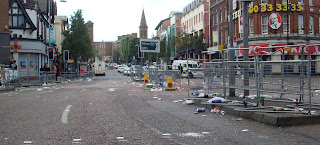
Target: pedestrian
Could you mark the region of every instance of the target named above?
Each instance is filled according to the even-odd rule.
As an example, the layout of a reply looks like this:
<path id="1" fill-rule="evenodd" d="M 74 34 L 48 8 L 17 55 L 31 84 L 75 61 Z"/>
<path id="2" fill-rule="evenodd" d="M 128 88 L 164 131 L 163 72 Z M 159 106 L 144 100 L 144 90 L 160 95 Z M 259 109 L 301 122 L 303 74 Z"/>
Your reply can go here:
<path id="1" fill-rule="evenodd" d="M 46 62 L 43 70 L 46 72 L 49 72 L 50 70 L 49 66 Z"/>
<path id="2" fill-rule="evenodd" d="M 58 72 L 57 74 L 58 69 L 57 68 L 57 64 L 53 66 L 53 70 L 55 75 L 55 79 L 57 82 Z"/>
<path id="3" fill-rule="evenodd" d="M 11 68 L 15 70 L 16 68 L 17 70 L 16 60 L 13 59 L 15 58 L 11 58 L 10 65 Z"/>
<path id="4" fill-rule="evenodd" d="M 179 66 L 179 70 L 181 71 L 181 75 L 183 72 L 183 68 L 181 64 Z"/>

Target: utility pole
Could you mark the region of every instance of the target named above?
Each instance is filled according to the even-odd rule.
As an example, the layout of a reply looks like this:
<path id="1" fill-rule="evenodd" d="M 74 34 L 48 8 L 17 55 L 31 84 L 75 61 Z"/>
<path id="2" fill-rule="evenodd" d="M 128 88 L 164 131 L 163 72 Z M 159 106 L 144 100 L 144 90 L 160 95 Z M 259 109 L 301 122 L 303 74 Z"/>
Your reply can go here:
<path id="1" fill-rule="evenodd" d="M 231 48 L 235 47 L 233 45 L 233 14 L 232 16 L 233 10 L 233 0 L 229 0 L 229 36 L 230 48 Z M 235 74 L 234 65 L 230 65 L 229 72 L 229 84 L 230 86 L 235 85 Z M 235 61 L 235 52 L 234 50 L 230 50 L 229 53 L 229 61 Z M 235 96 L 235 89 L 233 88 L 229 88 L 229 96 Z"/>
<path id="2" fill-rule="evenodd" d="M 243 1 L 243 18 L 244 22 L 243 31 L 243 47 L 245 48 L 249 48 L 248 41 L 248 6 L 249 2 L 247 1 Z M 244 65 L 243 68 L 244 82 L 243 82 L 244 87 L 249 87 L 249 67 L 248 65 Z M 250 50 L 246 49 L 242 52 L 244 52 L 243 56 L 243 60 L 245 61 L 249 61 L 248 52 Z M 250 91 L 245 89 L 244 92 L 244 96 L 248 96 Z"/>

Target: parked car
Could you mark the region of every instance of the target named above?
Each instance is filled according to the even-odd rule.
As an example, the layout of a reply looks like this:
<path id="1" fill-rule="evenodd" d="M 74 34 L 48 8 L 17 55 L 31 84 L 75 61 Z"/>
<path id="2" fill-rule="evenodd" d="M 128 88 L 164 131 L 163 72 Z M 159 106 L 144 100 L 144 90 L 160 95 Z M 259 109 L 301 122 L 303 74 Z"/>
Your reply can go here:
<path id="1" fill-rule="evenodd" d="M 120 65 L 118 68 L 118 72 L 121 73 L 123 73 L 125 67 L 128 67 L 125 65 Z"/>
<path id="2" fill-rule="evenodd" d="M 123 75 L 128 76 L 132 75 L 131 74 L 131 69 L 129 67 L 125 67 L 123 73 Z"/>

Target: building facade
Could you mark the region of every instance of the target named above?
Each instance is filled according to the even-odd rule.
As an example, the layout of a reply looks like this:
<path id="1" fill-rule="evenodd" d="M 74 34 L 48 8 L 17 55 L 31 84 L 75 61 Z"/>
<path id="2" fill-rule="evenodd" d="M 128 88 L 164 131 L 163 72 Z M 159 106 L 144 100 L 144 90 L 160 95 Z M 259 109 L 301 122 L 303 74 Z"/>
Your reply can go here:
<path id="1" fill-rule="evenodd" d="M 101 41 L 103 42 L 94 42 L 94 47 L 96 51 L 97 49 L 98 53 L 97 52 L 96 56 L 100 57 L 102 61 L 109 62 L 110 62 L 110 59 L 112 62 L 112 54 L 114 42 L 105 42 Z"/>
<path id="2" fill-rule="evenodd" d="M 208 16 L 209 10 L 209 1 L 207 0 L 194 0 L 183 9 L 183 15 L 181 18 L 181 23 L 182 31 L 187 34 L 189 34 L 193 36 L 197 36 L 196 35 L 200 36 L 200 34 L 204 34 L 204 43 L 208 43 L 209 37 L 209 14 Z M 201 51 L 196 52 L 195 48 L 191 48 L 188 55 L 184 51 L 183 54 L 186 59 L 187 55 L 189 58 L 198 59 L 203 59 L 201 58 L 206 56 L 202 56 Z"/>
<path id="3" fill-rule="evenodd" d="M 52 43 L 49 45 L 54 46 L 54 33 L 53 29 L 49 29 L 52 24 L 52 19 L 55 14 L 51 11 L 47 11 L 41 10 L 38 6 L 38 2 L 31 0 L 9 0 L 9 28 L 11 32 L 10 37 L 11 52 L 11 56 L 15 59 L 17 63 L 17 67 L 20 77 L 38 77 L 40 68 L 45 64 L 49 62 L 47 55 L 49 43 Z M 56 6 L 46 3 L 48 7 L 51 6 L 51 9 Z M 51 32 L 49 37 L 49 31 Z"/>
<path id="4" fill-rule="evenodd" d="M 10 40 L 9 23 L 9 12 L 8 14 L 9 8 L 9 1 L 7 0 L 2 0 L 4 1 L 0 1 L 1 8 L 0 11 L 0 64 L 9 64 L 10 58 Z"/>
<path id="5" fill-rule="evenodd" d="M 65 36 L 61 33 L 67 29 L 68 21 L 68 17 L 66 16 L 55 16 L 54 26 L 55 32 L 56 45 L 57 51 L 60 53 L 58 54 L 62 54 L 63 48 L 62 43 L 65 37 L 63 37 Z"/>
<path id="6" fill-rule="evenodd" d="M 320 43 L 320 25 L 320 1 L 316 0 L 288 0 L 289 4 L 286 0 L 260 0 L 258 1 L 249 3 L 248 29 L 249 47 L 249 57 L 253 57 L 255 48 L 259 47 L 280 46 L 290 44 L 307 44 L 311 45 Z M 228 41 L 229 31 L 228 27 L 230 18 L 228 14 L 228 4 L 229 0 L 211 0 L 210 3 L 212 23 L 211 28 L 212 37 L 211 41 L 213 46 L 222 45 L 228 45 Z M 233 22 L 234 41 L 235 39 L 234 47 L 243 47 L 243 14 L 242 16 L 243 4 L 240 2 L 236 2 L 233 6 L 233 14 L 231 19 Z M 302 48 L 294 46 L 285 58 L 291 60 L 297 60 L 301 59 L 299 55 L 301 54 Z M 269 60 L 281 60 L 281 53 L 276 53 L 269 50 L 264 50 L 264 59 Z M 310 52 L 312 59 L 320 59 L 319 46 L 310 47 Z M 312 73 L 320 73 L 320 67 L 315 63 L 312 67 Z M 235 57 L 241 58 L 243 55 L 243 51 L 237 51 Z M 305 50 L 303 55 L 307 55 Z"/>

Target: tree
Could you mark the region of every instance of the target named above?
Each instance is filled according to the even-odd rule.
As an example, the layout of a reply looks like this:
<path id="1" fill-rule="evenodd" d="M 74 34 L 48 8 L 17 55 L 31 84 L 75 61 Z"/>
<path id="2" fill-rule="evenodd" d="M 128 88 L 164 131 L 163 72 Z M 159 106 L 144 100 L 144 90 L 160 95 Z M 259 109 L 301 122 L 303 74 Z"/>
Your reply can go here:
<path id="1" fill-rule="evenodd" d="M 121 49 L 122 48 L 118 47 L 117 48 L 113 50 L 113 58 L 114 62 L 118 63 L 121 58 Z"/>
<path id="2" fill-rule="evenodd" d="M 134 55 L 136 59 L 137 57 L 138 59 L 138 51 L 137 46 L 139 43 L 139 38 L 138 38 L 134 36 L 128 36 L 122 39 L 121 40 L 121 51 L 123 58 L 125 62 L 131 62 L 133 58 Z"/>
<path id="3" fill-rule="evenodd" d="M 84 22 L 84 20 L 82 16 L 82 11 L 80 10 L 74 13 L 74 16 L 71 16 L 71 28 L 63 32 L 63 34 L 65 37 L 63 44 L 70 53 L 70 56 L 75 60 L 76 64 L 80 55 L 82 60 L 87 60 L 87 59 L 92 57 L 97 52 L 92 49 L 92 47 L 91 40 L 88 33 L 88 29 Z"/>

